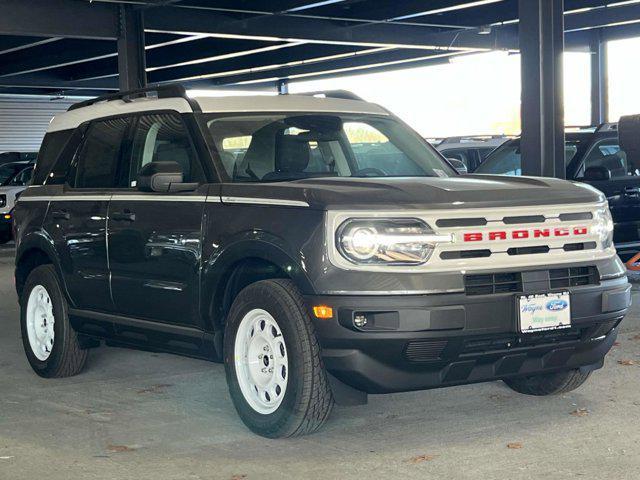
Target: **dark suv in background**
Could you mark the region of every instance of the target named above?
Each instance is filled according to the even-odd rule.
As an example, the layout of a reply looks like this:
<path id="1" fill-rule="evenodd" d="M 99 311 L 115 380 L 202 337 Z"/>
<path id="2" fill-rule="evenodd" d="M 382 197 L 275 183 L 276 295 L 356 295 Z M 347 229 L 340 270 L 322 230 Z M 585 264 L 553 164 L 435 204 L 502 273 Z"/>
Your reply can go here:
<path id="1" fill-rule="evenodd" d="M 614 241 L 619 255 L 624 261 L 640 251 L 640 166 L 627 155 L 620 145 L 617 122 L 598 126 L 566 131 L 565 158 L 567 168 L 566 179 L 587 183 L 603 192 L 607 197 L 615 224 Z M 521 175 L 520 139 L 516 138 L 505 143 L 490 154 L 474 173 L 481 174 Z M 640 128 L 636 134 L 640 137 Z"/>

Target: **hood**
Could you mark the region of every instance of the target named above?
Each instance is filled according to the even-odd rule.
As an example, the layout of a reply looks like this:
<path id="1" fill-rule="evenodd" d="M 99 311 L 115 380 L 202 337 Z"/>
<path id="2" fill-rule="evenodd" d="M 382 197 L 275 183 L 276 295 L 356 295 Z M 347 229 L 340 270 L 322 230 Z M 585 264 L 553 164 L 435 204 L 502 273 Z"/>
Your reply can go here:
<path id="1" fill-rule="evenodd" d="M 551 178 L 517 177 L 494 175 L 470 175 L 444 178 L 428 177 L 366 178 L 330 177 L 306 179 L 288 182 L 250 185 L 227 184 L 222 187 L 222 195 L 305 201 L 313 208 L 328 209 L 396 209 L 400 207 L 410 209 L 439 208 L 479 208 L 602 202 L 606 200 L 601 193 L 588 185 Z"/>

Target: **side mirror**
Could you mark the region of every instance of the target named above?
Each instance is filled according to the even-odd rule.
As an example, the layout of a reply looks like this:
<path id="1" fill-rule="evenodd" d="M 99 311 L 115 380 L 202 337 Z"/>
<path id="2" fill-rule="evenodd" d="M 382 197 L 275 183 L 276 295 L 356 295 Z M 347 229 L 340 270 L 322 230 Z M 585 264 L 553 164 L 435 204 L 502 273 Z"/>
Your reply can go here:
<path id="1" fill-rule="evenodd" d="M 143 166 L 138 175 L 136 183 L 138 190 L 148 192 L 161 192 L 165 193 L 174 192 L 193 191 L 198 187 L 198 183 L 183 183 L 184 177 L 182 166 L 178 163 L 173 161 L 156 161 Z"/>
<path id="2" fill-rule="evenodd" d="M 468 170 L 466 164 L 465 166 L 464 162 L 458 159 L 454 158 L 447 158 L 448 162 L 452 165 L 459 174 L 464 175 L 468 174 Z"/>
<path id="3" fill-rule="evenodd" d="M 591 166 L 593 167 L 588 167 L 585 171 L 583 178 L 584 181 L 606 181 L 611 179 L 611 174 L 610 170 L 603 166 Z"/>

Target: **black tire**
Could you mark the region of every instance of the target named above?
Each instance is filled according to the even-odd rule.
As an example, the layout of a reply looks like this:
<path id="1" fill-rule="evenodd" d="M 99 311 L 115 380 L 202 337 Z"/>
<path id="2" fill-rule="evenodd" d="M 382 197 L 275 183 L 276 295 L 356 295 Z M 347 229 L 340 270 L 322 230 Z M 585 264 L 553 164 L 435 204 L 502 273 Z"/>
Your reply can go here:
<path id="1" fill-rule="evenodd" d="M 589 377 L 592 372 L 583 372 L 576 369 L 572 370 L 554 373 L 537 375 L 526 377 L 522 377 L 504 380 L 507 386 L 516 392 L 528 395 L 543 396 L 561 394 L 569 392 L 574 390 L 581 386 Z"/>
<path id="2" fill-rule="evenodd" d="M 55 269 L 50 265 L 43 265 L 34 269 L 27 278 L 20 301 L 21 311 L 21 330 L 24 349 L 28 360 L 35 373 L 44 378 L 57 378 L 73 376 L 81 372 L 86 362 L 88 351 L 80 347 L 77 335 L 69 322 L 67 301 L 61 289 Z M 44 286 L 50 298 L 55 321 L 54 326 L 54 343 L 48 358 L 43 361 L 37 358 L 31 347 L 27 330 L 27 303 L 32 290 L 39 285 Z"/>
<path id="3" fill-rule="evenodd" d="M 333 407 L 334 401 L 322 360 L 313 325 L 305 307 L 302 297 L 293 283 L 288 280 L 274 279 L 260 281 L 250 285 L 241 291 L 235 299 L 229 313 L 224 340 L 224 351 L 226 375 L 231 397 L 238 414 L 247 427 L 257 434 L 269 438 L 293 437 L 312 433 L 321 427 L 327 419 Z M 273 413 L 263 414 L 253 409 L 244 397 L 238 382 L 234 358 L 234 347 L 239 326 L 246 314 L 255 309 L 261 309 L 266 311 L 276 319 L 285 343 L 289 361 L 289 373 L 286 391 L 279 407 Z"/>

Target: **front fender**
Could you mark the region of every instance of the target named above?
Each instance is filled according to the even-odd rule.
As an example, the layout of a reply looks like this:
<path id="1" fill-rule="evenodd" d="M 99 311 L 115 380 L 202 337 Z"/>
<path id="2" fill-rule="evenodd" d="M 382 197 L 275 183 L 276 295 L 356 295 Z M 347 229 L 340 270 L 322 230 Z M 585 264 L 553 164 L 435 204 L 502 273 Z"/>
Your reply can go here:
<path id="1" fill-rule="evenodd" d="M 209 253 L 204 265 L 205 291 L 207 284 L 215 284 L 217 280 L 224 277 L 231 267 L 240 261 L 251 258 L 260 259 L 275 264 L 288 274 L 301 291 L 306 294 L 311 294 L 315 293 L 311 282 L 305 270 L 304 257 L 301 251 L 295 252 L 282 238 L 264 231 L 250 230 L 228 239 L 225 245 L 219 246 Z"/>

